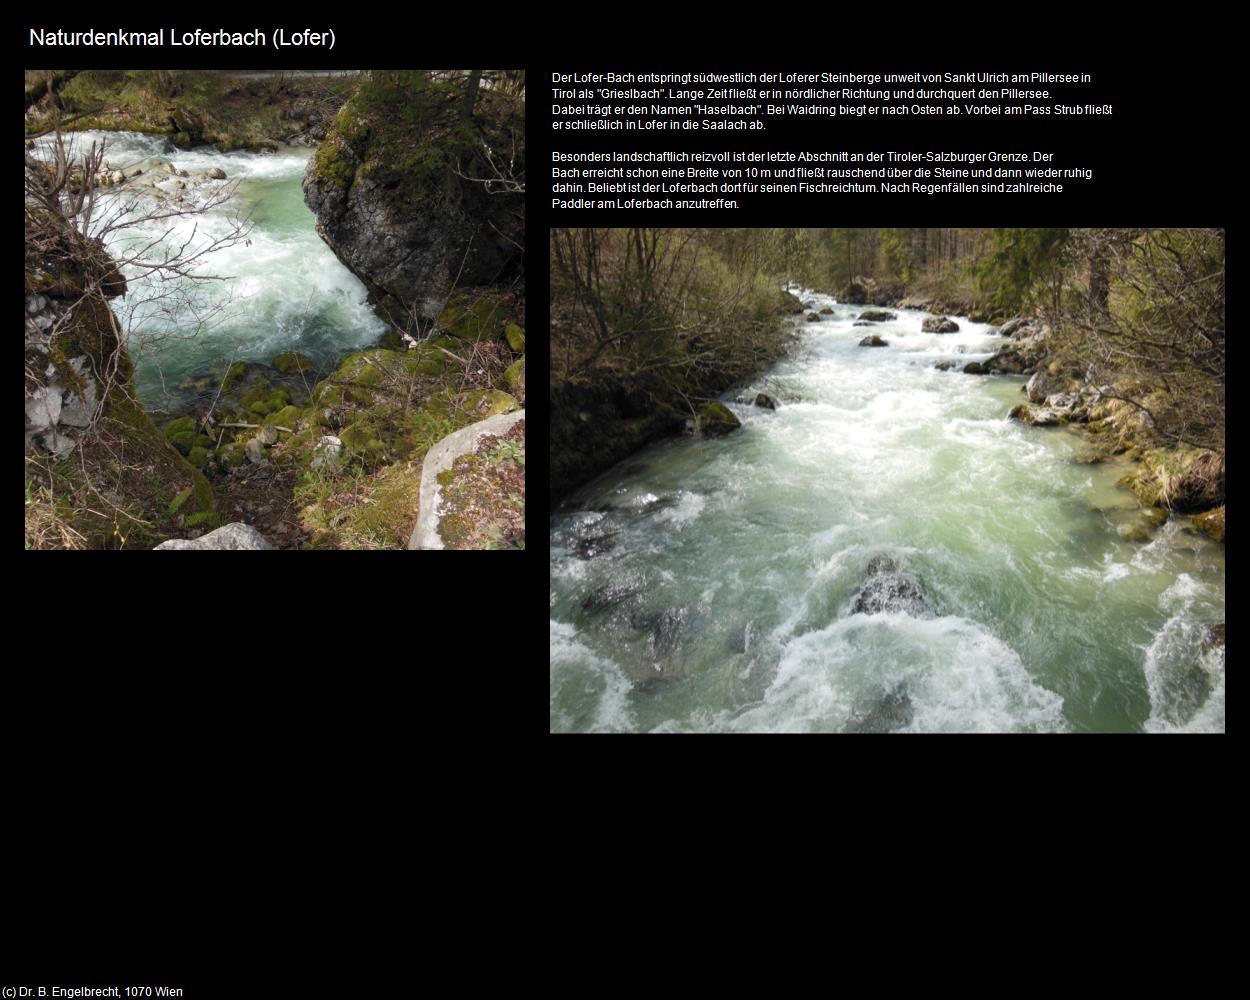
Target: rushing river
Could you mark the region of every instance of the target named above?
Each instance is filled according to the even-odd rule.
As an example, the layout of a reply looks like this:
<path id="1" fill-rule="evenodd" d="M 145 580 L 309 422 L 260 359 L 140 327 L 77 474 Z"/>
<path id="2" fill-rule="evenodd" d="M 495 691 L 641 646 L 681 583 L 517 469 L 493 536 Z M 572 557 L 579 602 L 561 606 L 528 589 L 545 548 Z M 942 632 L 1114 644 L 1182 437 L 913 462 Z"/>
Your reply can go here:
<path id="1" fill-rule="evenodd" d="M 984 360 L 1004 343 L 993 328 L 958 317 L 960 333 L 922 334 L 923 312 L 896 309 L 897 321 L 854 328 L 861 310 L 809 292 L 804 297 L 835 312 L 803 327 L 802 352 L 727 401 L 744 425 L 726 438 L 681 439 L 654 446 L 615 468 L 567 502 L 551 523 L 550 722 L 552 731 L 1224 731 L 1224 653 L 1202 650 L 1206 629 L 1224 618 L 1224 549 L 1173 521 L 1154 527 L 1129 492 L 1114 485 L 1129 467 L 1120 461 L 1080 465 L 1081 439 L 1063 429 L 1029 428 L 1006 418 L 1026 379 L 936 371 L 938 359 Z M 882 559 L 923 596 L 924 607 L 854 613 L 856 598 Z M 748 404 L 760 389 L 779 398 L 776 413 Z M 886 349 L 856 346 L 870 332 L 890 342 Z"/>
<path id="2" fill-rule="evenodd" d="M 229 185 L 238 187 L 232 199 L 206 212 L 145 221 L 111 234 L 107 243 L 116 257 L 146 246 L 145 259 L 158 259 L 166 252 L 186 245 L 189 253 L 229 234 L 237 218 L 251 222 L 246 238 L 206 256 L 194 274 L 223 280 L 165 280 L 125 267 L 130 284 L 126 297 L 112 304 L 129 331 L 128 346 L 136 364 L 136 388 L 145 405 L 158 408 L 170 402 L 166 392 L 188 376 L 221 371 L 230 360 L 267 362 L 281 352 L 297 350 L 324 366 L 333 365 L 342 354 L 374 343 L 385 328 L 368 304 L 365 286 L 342 264 L 315 232 L 315 218 L 302 199 L 301 180 L 312 150 L 292 147 L 276 153 L 220 152 L 208 147 L 181 152 L 163 137 L 123 132 L 80 132 L 73 139 L 83 151 L 94 141 L 107 141 L 106 156 L 113 170 L 141 165 L 168 197 L 160 198 L 135 180 L 118 189 L 100 189 L 96 219 L 106 218 L 118 204 L 138 201 L 130 217 L 171 210 L 169 199 L 181 193 L 189 205 L 203 205 Z M 166 160 L 190 175 L 181 179 L 161 169 Z M 207 171 L 220 167 L 226 180 L 206 179 Z"/>

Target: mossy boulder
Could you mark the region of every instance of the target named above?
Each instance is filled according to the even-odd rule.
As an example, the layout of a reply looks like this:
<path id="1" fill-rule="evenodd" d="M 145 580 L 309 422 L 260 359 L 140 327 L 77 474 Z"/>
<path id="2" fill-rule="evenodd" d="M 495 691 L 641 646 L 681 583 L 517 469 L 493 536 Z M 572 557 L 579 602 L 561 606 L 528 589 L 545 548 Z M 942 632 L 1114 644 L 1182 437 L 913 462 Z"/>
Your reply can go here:
<path id="1" fill-rule="evenodd" d="M 1208 535 L 1221 544 L 1225 544 L 1225 504 L 1217 508 L 1198 515 L 1194 517 L 1194 524 L 1199 530 Z"/>
<path id="2" fill-rule="evenodd" d="M 164 432 L 165 439 L 184 455 L 188 455 L 196 442 L 196 423 L 193 417 L 182 417 L 176 419 L 167 426 Z"/>
<path id="3" fill-rule="evenodd" d="M 524 332 L 519 325 L 514 323 L 506 325 L 505 332 L 505 337 L 511 350 L 517 353 L 523 353 L 525 349 L 525 341 Z"/>
<path id="4" fill-rule="evenodd" d="M 706 404 L 698 410 L 699 428 L 703 434 L 713 436 L 723 436 L 739 428 L 741 424 L 737 417 L 722 403 L 714 401 Z"/>
<path id="5" fill-rule="evenodd" d="M 209 453 L 205 447 L 197 446 L 191 449 L 188 455 L 188 461 L 197 469 L 203 470 L 207 462 Z"/>
<path id="6" fill-rule="evenodd" d="M 266 417 L 263 422 L 264 424 L 285 427 L 293 431 L 297 429 L 297 425 L 303 415 L 303 410 L 293 405 L 288 405 Z"/>
<path id="7" fill-rule="evenodd" d="M 295 373 L 311 370 L 314 366 L 312 359 L 302 353 L 291 351 L 279 355 L 272 360 L 273 367 L 284 374 Z"/>
<path id="8" fill-rule="evenodd" d="M 524 355 L 505 370 L 504 381 L 514 393 L 524 394 L 525 382 L 525 358 Z"/>
<path id="9" fill-rule="evenodd" d="M 378 306 L 398 324 L 433 319 L 456 290 L 503 281 L 520 273 L 524 241 L 524 192 L 491 188 L 469 177 L 489 176 L 488 149 L 516 170 L 524 169 L 524 102 L 515 96 L 484 87 L 478 92 L 471 125 L 463 119 L 462 102 L 449 96 L 458 84 L 432 79 L 426 71 L 395 71 L 367 75 L 340 111 L 307 168 L 303 182 L 304 198 L 318 220 L 318 231 L 340 259 L 366 284 Z M 501 316 L 492 337 L 503 333 Z"/>
<path id="10" fill-rule="evenodd" d="M 461 289 L 453 293 L 436 319 L 437 328 L 449 336 L 458 340 L 474 342 L 481 339 L 489 339 L 499 336 L 503 329 L 505 314 L 499 294 L 489 289 Z"/>
<path id="11" fill-rule="evenodd" d="M 858 320 L 864 322 L 886 322 L 896 320 L 896 314 L 885 310 L 870 309 L 863 312 L 859 315 Z"/>

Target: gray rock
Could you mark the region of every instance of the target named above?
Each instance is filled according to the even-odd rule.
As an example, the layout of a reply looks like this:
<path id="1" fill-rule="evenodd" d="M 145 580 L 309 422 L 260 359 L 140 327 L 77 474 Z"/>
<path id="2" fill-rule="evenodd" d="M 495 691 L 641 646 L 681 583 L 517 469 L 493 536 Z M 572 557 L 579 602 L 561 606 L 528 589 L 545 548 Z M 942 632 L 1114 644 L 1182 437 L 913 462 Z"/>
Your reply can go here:
<path id="1" fill-rule="evenodd" d="M 986 375 L 990 373 L 986 366 L 980 363 L 972 362 L 964 366 L 962 373 L 977 375 Z"/>
<path id="2" fill-rule="evenodd" d="M 872 614 L 897 611 L 917 616 L 932 614 L 931 610 L 924 596 L 918 580 L 913 576 L 900 570 L 892 559 L 882 556 L 872 559 L 867 568 L 867 577 L 852 607 L 852 613 Z"/>
<path id="3" fill-rule="evenodd" d="M 47 306 L 47 299 L 42 295 L 36 294 L 27 298 L 26 303 L 26 312 L 32 315 L 39 313 Z"/>
<path id="4" fill-rule="evenodd" d="M 73 390 L 65 392 L 60 419 L 60 424 L 78 427 L 84 427 L 89 426 L 95 413 L 97 402 L 97 392 L 94 380 L 88 380 L 81 399 Z"/>
<path id="5" fill-rule="evenodd" d="M 1027 318 L 1022 316 L 1018 316 L 1003 324 L 999 329 L 1000 336 L 1011 337 L 1016 335 L 1025 327 L 1029 325 L 1031 321 Z"/>
<path id="6" fill-rule="evenodd" d="M 956 362 L 949 360 L 935 362 L 934 369 L 941 371 L 948 371 L 956 366 Z"/>
<path id="7" fill-rule="evenodd" d="M 959 328 L 958 324 L 951 320 L 943 316 L 933 316 L 925 319 L 922 324 L 922 331 L 924 332 L 944 334 L 958 332 Z"/>
<path id="8" fill-rule="evenodd" d="M 1042 403 L 1050 395 L 1059 391 L 1066 385 L 1068 380 L 1061 376 L 1054 376 L 1042 371 L 1038 371 L 1030 379 L 1026 386 L 1026 394 L 1031 403 Z"/>
<path id="9" fill-rule="evenodd" d="M 62 403 L 62 388 L 54 382 L 52 385 L 38 388 L 30 395 L 25 397 L 25 411 L 26 429 L 30 431 L 38 431 L 55 427 L 60 418 Z"/>
<path id="10" fill-rule="evenodd" d="M 754 401 L 755 405 L 764 408 L 772 410 L 776 410 L 777 406 L 776 400 L 764 393 L 758 393 Z"/>
<path id="11" fill-rule="evenodd" d="M 520 265 L 524 240 L 524 193 L 487 190 L 486 185 L 459 182 L 448 165 L 443 176 L 432 173 L 423 193 L 397 194 L 395 173 L 389 166 L 394 153 L 386 149 L 382 129 L 349 141 L 340 136 L 335 159 L 336 175 L 317 171 L 317 158 L 311 158 L 303 180 L 304 199 L 317 218 L 317 231 L 344 264 L 359 277 L 388 310 L 388 296 L 427 320 L 435 318 L 454 288 L 491 284 Z M 353 175 L 349 186 L 341 184 L 344 171 Z M 454 186 L 458 193 L 454 199 L 446 195 L 447 186 Z"/>
<path id="12" fill-rule="evenodd" d="M 495 415 L 456 431 L 443 438 L 430 449 L 423 462 L 420 483 L 418 520 L 409 541 L 408 549 L 443 549 L 444 545 L 438 531 L 439 474 L 452 466 L 456 458 L 475 449 L 480 439 L 487 434 L 500 436 L 507 433 L 517 421 L 524 420 L 525 410 L 512 413 Z"/>
<path id="13" fill-rule="evenodd" d="M 245 446 L 245 454 L 248 460 L 254 464 L 260 465 L 264 465 L 268 464 L 263 445 L 259 438 L 255 437 L 247 442 Z"/>
<path id="14" fill-rule="evenodd" d="M 863 338 L 860 342 L 858 346 L 865 347 L 884 347 L 888 346 L 888 342 L 876 335 Z"/>
<path id="15" fill-rule="evenodd" d="M 226 174 L 222 168 L 214 167 L 208 170 L 205 176 L 211 179 L 226 179 Z"/>
<path id="16" fill-rule="evenodd" d="M 341 440 L 337 437 L 329 435 L 322 436 L 314 447 L 314 454 L 310 466 L 317 471 L 331 471 L 338 466 L 343 448 Z"/>
<path id="17" fill-rule="evenodd" d="M 114 185 L 118 185 L 123 184 L 126 178 L 124 173 L 119 170 L 115 170 L 110 175 L 110 179 Z"/>
<path id="18" fill-rule="evenodd" d="M 271 550 L 275 548 L 260 533 L 250 526 L 240 522 L 236 522 L 224 526 L 193 540 L 181 539 L 170 540 L 156 546 L 156 550 L 169 549 L 241 550 Z"/>
<path id="19" fill-rule="evenodd" d="M 77 442 L 74 438 L 62 434 L 52 428 L 38 438 L 41 444 L 56 457 L 62 457 L 72 451 Z"/>
<path id="20" fill-rule="evenodd" d="M 885 310 L 867 310 L 858 317 L 859 321 L 874 322 L 886 322 L 896 320 L 896 314 Z"/>
<path id="21" fill-rule="evenodd" d="M 275 445 L 279 438 L 279 432 L 276 426 L 272 425 L 265 425 L 260 430 L 257 436 L 263 446 L 270 446 Z"/>

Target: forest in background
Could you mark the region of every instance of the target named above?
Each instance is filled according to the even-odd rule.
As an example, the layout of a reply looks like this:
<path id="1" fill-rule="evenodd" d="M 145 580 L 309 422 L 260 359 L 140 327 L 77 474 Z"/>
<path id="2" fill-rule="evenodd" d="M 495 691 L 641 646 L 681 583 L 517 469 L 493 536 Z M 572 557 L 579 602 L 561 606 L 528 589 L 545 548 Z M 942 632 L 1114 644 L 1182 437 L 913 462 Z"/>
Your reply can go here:
<path id="1" fill-rule="evenodd" d="M 629 447 L 641 447 L 731 385 L 753 375 L 786 351 L 790 326 L 780 318 L 799 304 L 780 289 L 792 282 L 848 300 L 852 282 L 875 289 L 877 304 L 908 304 L 999 323 L 1017 315 L 1033 316 L 1046 323 L 1048 368 L 1099 386 L 1137 415 L 1138 446 L 1208 449 L 1223 456 L 1225 429 L 1225 233 L 1223 229 L 1051 228 L 1047 229 L 833 228 L 825 229 L 555 229 L 551 235 L 553 493 L 558 497 L 604 465 L 569 455 L 602 444 L 588 424 L 616 423 Z"/>

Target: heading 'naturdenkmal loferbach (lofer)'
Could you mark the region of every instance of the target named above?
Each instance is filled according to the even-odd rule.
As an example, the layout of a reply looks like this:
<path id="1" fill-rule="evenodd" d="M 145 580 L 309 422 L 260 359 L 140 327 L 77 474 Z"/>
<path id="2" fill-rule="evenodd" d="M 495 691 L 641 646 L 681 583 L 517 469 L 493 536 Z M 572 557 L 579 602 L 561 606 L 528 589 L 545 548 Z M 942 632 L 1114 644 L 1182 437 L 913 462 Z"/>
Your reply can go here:
<path id="1" fill-rule="evenodd" d="M 30 46 L 53 47 L 100 46 L 177 47 L 187 46 L 300 47 L 318 47 L 333 48 L 335 39 L 333 29 L 318 31 L 306 28 L 294 31 L 283 28 L 275 28 L 269 36 L 260 28 L 247 31 L 205 30 L 198 28 L 191 31 L 179 32 L 172 26 L 167 33 L 164 28 L 148 32 L 118 30 L 112 31 L 87 30 L 77 31 L 30 29 Z"/>

